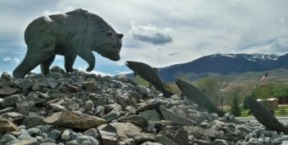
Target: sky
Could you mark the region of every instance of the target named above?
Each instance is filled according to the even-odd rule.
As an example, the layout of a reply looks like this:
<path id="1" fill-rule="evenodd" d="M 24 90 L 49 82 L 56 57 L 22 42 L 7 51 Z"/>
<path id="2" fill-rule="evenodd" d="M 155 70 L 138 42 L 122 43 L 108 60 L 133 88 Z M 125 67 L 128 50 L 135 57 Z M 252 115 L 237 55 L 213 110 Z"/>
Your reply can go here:
<path id="1" fill-rule="evenodd" d="M 115 75 L 121 73 L 131 72 L 125 65 L 125 61 L 129 60 L 144 62 L 154 67 L 164 67 L 175 64 L 188 62 L 204 56 L 219 53 L 223 54 L 232 53 L 250 53 L 276 54 L 280 55 L 288 53 L 288 0 L 180 0 L 100 0 L 0 0 L 0 73 L 5 72 L 11 73 L 23 59 L 27 49 L 24 39 L 24 31 L 28 24 L 35 19 L 42 16 L 59 13 L 64 13 L 79 8 L 84 9 L 101 17 L 113 27 L 118 32 L 124 34 L 123 41 L 123 45 L 120 54 L 121 60 L 116 62 L 103 57 L 99 55 L 95 52 L 96 60 L 96 65 L 93 73 L 105 75 Z M 81 70 L 85 70 L 88 64 L 80 58 L 77 58 L 73 68 Z M 52 66 L 56 65 L 64 68 L 64 61 L 62 56 L 57 56 Z M 32 71 L 39 72 L 39 67 Z"/>

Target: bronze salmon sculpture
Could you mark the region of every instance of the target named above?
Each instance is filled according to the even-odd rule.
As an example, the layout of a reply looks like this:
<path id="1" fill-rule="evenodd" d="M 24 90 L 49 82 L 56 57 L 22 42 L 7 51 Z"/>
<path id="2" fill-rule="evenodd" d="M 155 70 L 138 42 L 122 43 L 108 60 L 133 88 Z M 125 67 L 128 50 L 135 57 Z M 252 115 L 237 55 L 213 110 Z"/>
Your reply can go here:
<path id="1" fill-rule="evenodd" d="M 188 100 L 192 101 L 200 106 L 204 108 L 206 108 L 209 113 L 216 113 L 220 116 L 223 116 L 225 113 L 222 111 L 217 109 L 217 108 L 211 101 L 204 93 L 194 86 L 190 84 L 189 83 L 179 79 L 177 79 L 176 82 L 177 85 L 184 95 L 186 96 Z"/>
<path id="2" fill-rule="evenodd" d="M 137 74 L 150 83 L 154 86 L 155 86 L 156 89 L 161 91 L 162 92 L 164 97 L 169 97 L 174 94 L 165 89 L 163 84 L 155 68 L 153 68 L 147 64 L 141 62 L 131 61 L 127 61 L 126 64 L 130 69 L 134 71 L 134 74 Z"/>
<path id="3" fill-rule="evenodd" d="M 263 125 L 267 128 L 271 130 L 273 130 L 278 132 L 282 132 L 286 134 L 288 134 L 288 128 L 284 126 L 283 125 L 283 124 L 279 122 L 279 120 L 275 117 L 271 111 L 267 109 L 264 105 L 258 102 L 252 97 L 248 97 L 248 105 L 252 113 L 257 120 Z"/>
<path id="4" fill-rule="evenodd" d="M 90 65 L 85 71 L 93 71 L 95 64 L 95 57 L 92 52 L 93 51 L 97 52 L 101 55 L 112 60 L 116 61 L 120 59 L 119 53 L 122 45 L 122 40 L 123 34 L 118 33 L 107 23 L 100 17 L 85 10 L 81 9 L 76 9 L 76 10 L 68 12 L 64 14 L 58 14 L 40 17 L 31 22 L 25 30 L 25 41 L 27 45 L 27 52 L 23 60 L 20 64 L 13 72 L 13 76 L 16 78 L 22 78 L 37 66 L 40 64 L 42 73 L 45 74 L 49 73 L 49 68 L 55 58 L 55 54 L 63 55 L 65 62 L 65 70 L 69 72 L 73 71 L 73 65 L 76 58 L 78 56 L 85 60 Z"/>

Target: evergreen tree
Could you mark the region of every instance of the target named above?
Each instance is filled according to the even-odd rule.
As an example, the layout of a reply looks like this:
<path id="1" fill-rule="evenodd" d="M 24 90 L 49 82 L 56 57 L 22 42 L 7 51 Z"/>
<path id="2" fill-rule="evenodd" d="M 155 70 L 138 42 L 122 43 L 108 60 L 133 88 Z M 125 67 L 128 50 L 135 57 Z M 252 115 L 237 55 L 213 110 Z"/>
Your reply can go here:
<path id="1" fill-rule="evenodd" d="M 237 117 L 238 116 L 242 115 L 241 114 L 241 111 L 239 105 L 239 99 L 237 95 L 234 95 L 232 99 L 231 108 L 231 114 L 232 114 Z"/>

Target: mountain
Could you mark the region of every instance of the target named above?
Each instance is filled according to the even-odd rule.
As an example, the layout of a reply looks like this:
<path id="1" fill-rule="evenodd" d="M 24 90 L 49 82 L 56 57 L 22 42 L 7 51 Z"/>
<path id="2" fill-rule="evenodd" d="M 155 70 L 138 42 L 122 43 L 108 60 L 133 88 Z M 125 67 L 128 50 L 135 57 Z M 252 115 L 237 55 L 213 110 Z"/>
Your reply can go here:
<path id="1" fill-rule="evenodd" d="M 162 80 L 167 82 L 174 81 L 179 74 L 192 74 L 198 77 L 205 76 L 211 73 L 223 74 L 227 75 L 228 74 L 234 73 L 253 72 L 257 72 L 270 70 L 280 68 L 288 68 L 288 53 L 284 55 L 278 55 L 256 54 L 217 54 L 205 56 L 190 62 L 179 64 L 174 65 L 167 67 L 159 69 L 159 74 Z"/>

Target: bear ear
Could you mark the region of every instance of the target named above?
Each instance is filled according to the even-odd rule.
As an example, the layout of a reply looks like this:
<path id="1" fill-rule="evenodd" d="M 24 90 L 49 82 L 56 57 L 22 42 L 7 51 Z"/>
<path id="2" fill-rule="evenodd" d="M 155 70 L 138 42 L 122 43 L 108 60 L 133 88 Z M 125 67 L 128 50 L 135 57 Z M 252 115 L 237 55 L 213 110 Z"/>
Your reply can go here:
<path id="1" fill-rule="evenodd" d="M 123 38 L 125 36 L 121 33 L 119 34 L 117 34 L 119 38 Z"/>

